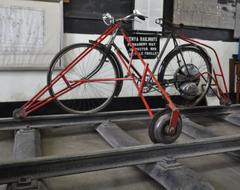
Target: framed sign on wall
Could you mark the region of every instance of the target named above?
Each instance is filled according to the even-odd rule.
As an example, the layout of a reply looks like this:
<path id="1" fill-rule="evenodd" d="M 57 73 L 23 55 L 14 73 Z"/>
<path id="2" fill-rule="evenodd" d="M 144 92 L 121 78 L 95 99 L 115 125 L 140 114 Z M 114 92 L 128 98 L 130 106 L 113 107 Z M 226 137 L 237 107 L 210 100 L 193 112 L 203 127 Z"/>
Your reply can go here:
<path id="1" fill-rule="evenodd" d="M 62 1 L 42 1 L 20 0 L 14 0 L 10 1 L 0 0 L 0 66 L 0 70 L 29 70 L 27 69 L 34 70 L 45 69 L 49 67 L 49 64 L 54 55 L 61 49 L 61 44 L 63 31 L 62 26 L 62 9 L 63 5 Z"/>

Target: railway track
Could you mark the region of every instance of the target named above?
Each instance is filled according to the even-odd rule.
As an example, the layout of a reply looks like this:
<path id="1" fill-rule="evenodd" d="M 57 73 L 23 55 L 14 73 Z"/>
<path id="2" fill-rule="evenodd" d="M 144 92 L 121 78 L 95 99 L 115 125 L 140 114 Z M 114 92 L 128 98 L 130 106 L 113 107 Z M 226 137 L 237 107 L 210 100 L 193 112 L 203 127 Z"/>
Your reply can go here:
<path id="1" fill-rule="evenodd" d="M 93 116 L 62 115 L 50 116 L 34 116 L 25 121 L 16 121 L 10 118 L 2 118 L 0 121 L 0 132 L 7 132 L 17 131 L 18 139 L 15 134 L 14 150 L 13 154 L 16 159 L 0 162 L 0 184 L 9 184 L 9 186 L 16 189 L 20 184 L 23 189 L 38 183 L 34 183 L 51 177 L 64 176 L 89 172 L 133 166 L 137 166 L 139 170 L 145 173 L 162 187 L 166 189 L 183 189 L 187 190 L 199 188 L 204 189 L 218 189 L 208 179 L 204 179 L 200 174 L 177 160 L 204 158 L 210 155 L 221 155 L 225 153 L 227 157 L 233 158 L 238 160 L 240 148 L 240 135 L 236 134 L 240 122 L 238 116 L 240 106 L 218 107 L 201 107 L 190 109 L 180 109 L 183 116 L 183 134 L 180 140 L 177 144 L 165 145 L 154 145 L 140 141 L 129 135 L 126 124 L 134 125 L 142 122 L 144 126 L 148 121 L 148 116 L 145 110 L 135 111 L 104 113 L 100 113 Z M 87 129 L 92 133 L 95 129 L 101 137 L 115 149 L 104 149 L 86 153 L 76 154 L 43 156 L 39 154 L 34 154 L 30 151 L 25 149 L 27 145 L 31 145 L 34 151 L 40 148 L 42 139 L 39 134 L 47 134 L 47 130 L 57 130 L 62 129 L 68 132 L 68 128 L 77 128 L 78 134 Z M 217 126 L 218 122 L 223 122 L 225 126 Z M 196 122 L 200 117 L 204 122 Z M 226 134 L 221 132 L 226 128 Z M 136 130 L 143 128 L 136 126 Z M 240 171 L 236 170 L 238 174 L 240 177 Z M 189 140 L 190 137 L 196 140 Z"/>
<path id="2" fill-rule="evenodd" d="M 77 125 L 85 125 L 98 124 L 103 122 L 107 120 L 110 120 L 114 122 L 125 121 L 148 120 L 149 118 L 148 114 L 146 110 L 134 110 L 132 111 L 123 111 L 107 112 L 103 112 L 92 115 L 82 115 L 84 116 L 76 115 L 70 115 L 72 114 L 64 115 L 31 116 L 24 120 L 20 120 L 18 121 L 12 118 L 0 118 L 0 131 L 9 130 L 32 129 L 41 129 L 48 128 L 63 127 Z M 233 105 L 231 106 L 215 106 L 207 107 L 184 108 L 180 109 L 180 113 L 187 116 L 208 116 L 208 117 L 225 115 L 234 114 L 240 113 L 240 105 Z M 164 109 L 153 109 L 153 113 Z"/>

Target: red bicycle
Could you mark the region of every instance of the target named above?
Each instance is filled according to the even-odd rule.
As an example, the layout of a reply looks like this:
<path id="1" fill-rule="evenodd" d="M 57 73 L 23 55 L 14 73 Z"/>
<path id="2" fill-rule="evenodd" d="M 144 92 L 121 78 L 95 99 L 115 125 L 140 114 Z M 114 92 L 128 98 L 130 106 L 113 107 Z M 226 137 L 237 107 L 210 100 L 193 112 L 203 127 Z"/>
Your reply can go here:
<path id="1" fill-rule="evenodd" d="M 132 81 L 152 120 L 149 129 L 149 135 L 152 141 L 158 143 L 173 143 L 179 136 L 182 129 L 182 123 L 179 111 L 176 107 L 170 96 L 179 95 L 182 97 L 184 105 L 192 106 L 197 104 L 203 99 L 211 85 L 212 78 L 220 90 L 220 95 L 225 96 L 218 84 L 217 76 L 222 76 L 224 83 L 226 92 L 227 91 L 223 73 L 216 75 L 211 63 L 210 59 L 204 48 L 199 45 L 205 45 L 186 37 L 178 36 L 174 30 L 170 30 L 166 41 L 159 55 L 152 71 L 130 39 L 124 27 L 126 23 L 132 22 L 133 19 L 138 18 L 144 21 L 146 17 L 134 9 L 133 13 L 123 18 L 115 19 L 108 13 L 103 16 L 103 21 L 109 27 L 95 40 L 85 44 L 74 44 L 64 48 L 55 56 L 51 63 L 47 78 L 47 85 L 41 90 L 30 100 L 20 108 L 15 110 L 13 114 L 14 118 L 24 118 L 29 114 L 40 107 L 54 100 L 63 109 L 70 113 L 85 114 L 92 114 L 98 112 L 107 106 L 113 98 L 118 96 L 122 89 L 123 81 Z M 168 108 L 164 111 L 154 115 L 145 98 L 144 94 L 152 91 L 159 91 L 168 103 Z M 131 47 L 131 51 L 128 57 L 124 54 L 114 41 L 119 31 L 125 40 Z M 174 48 L 162 59 L 165 51 L 171 39 L 173 40 Z M 182 45 L 178 44 L 177 37 L 190 43 Z M 141 64 L 144 68 L 141 73 L 135 64 Z M 137 56 L 139 60 L 138 63 L 133 62 L 133 56 Z M 156 23 L 161 25 L 162 19 L 157 19 Z M 126 71 L 126 75 L 123 75 L 122 64 Z M 50 97 L 42 98 L 49 91 Z M 157 76 L 153 75 L 158 68 Z M 103 41 L 108 41 L 104 44 L 103 45 Z M 213 78 L 212 72 L 215 74 Z"/>

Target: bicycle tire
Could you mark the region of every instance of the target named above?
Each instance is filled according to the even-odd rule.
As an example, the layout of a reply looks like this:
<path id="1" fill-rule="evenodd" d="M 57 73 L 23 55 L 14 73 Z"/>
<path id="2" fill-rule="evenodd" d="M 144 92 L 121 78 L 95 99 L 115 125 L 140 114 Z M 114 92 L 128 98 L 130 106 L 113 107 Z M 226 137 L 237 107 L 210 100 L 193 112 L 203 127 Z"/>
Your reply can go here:
<path id="1" fill-rule="evenodd" d="M 55 99 L 55 103 L 64 110 L 69 113 L 80 114 L 90 114 L 98 112 L 104 109 L 112 100 L 117 93 L 122 85 L 122 81 L 107 81 L 87 82 L 79 85 L 65 94 Z M 104 62 L 100 68 L 95 74 L 87 79 L 100 79 L 104 77 L 111 78 L 121 78 L 120 66 L 110 55 L 106 55 L 106 51 L 99 47 L 96 47 L 88 53 L 83 59 L 68 72 L 64 75 L 67 79 L 75 80 L 84 79 L 92 73 L 97 68 L 98 64 L 96 61 L 100 61 L 102 56 L 106 56 Z M 68 46 L 63 49 L 55 56 L 51 62 L 48 72 L 47 77 L 47 84 L 50 85 L 55 75 L 59 73 L 69 64 L 64 63 L 68 58 L 71 62 L 78 55 L 88 48 L 93 46 L 93 44 L 81 44 L 75 44 Z M 50 87 L 49 92 L 52 97 L 55 97 L 55 94 L 64 87 L 60 87 L 61 83 L 66 86 L 66 84 L 62 78 L 57 83 Z M 108 95 L 106 95 L 107 92 L 102 92 L 104 91 L 110 91 Z M 112 87 L 106 87 L 107 84 Z M 83 71 L 84 68 L 87 71 Z M 74 76 L 74 79 L 70 78 Z M 74 56 L 71 54 L 76 54 Z M 103 74 L 100 76 L 101 72 Z M 95 85 L 100 85 L 98 87 Z M 94 89 L 99 91 L 94 91 Z M 61 64 L 59 67 L 59 63 Z"/>
<path id="2" fill-rule="evenodd" d="M 212 67 L 209 56 L 207 54 L 204 50 L 197 46 L 193 46 L 188 44 L 187 45 L 183 45 L 178 48 L 175 49 L 168 54 L 164 59 L 159 69 L 158 75 L 158 79 L 159 81 L 163 86 L 169 95 L 173 97 L 174 96 L 180 95 L 181 99 L 180 102 L 178 98 L 178 100 L 174 101 L 174 103 L 180 106 L 187 106 L 191 107 L 196 106 L 200 103 L 205 96 L 210 87 L 212 78 L 208 74 L 207 78 L 205 75 L 205 81 L 201 76 L 200 78 L 201 82 L 200 80 L 197 85 L 198 90 L 201 89 L 201 93 L 197 96 L 190 100 L 186 98 L 180 93 L 178 88 L 176 86 L 177 81 L 174 79 L 174 85 L 171 86 L 176 89 L 174 94 L 174 89 L 171 90 L 167 88 L 169 88 L 169 84 L 165 84 L 168 79 L 166 78 L 170 77 L 170 70 L 171 68 L 173 70 L 171 72 L 176 75 L 176 74 L 179 70 L 180 67 L 184 67 L 183 64 L 179 66 L 176 66 L 176 61 L 180 58 L 181 58 L 181 51 L 182 53 L 187 65 L 194 65 L 194 68 L 197 68 L 200 73 L 202 73 L 207 72 L 211 74 L 212 72 Z M 197 63 L 198 62 L 200 62 L 201 60 L 204 66 L 204 67 L 200 69 L 200 65 L 198 68 Z M 193 54 L 194 59 L 190 58 L 191 53 L 192 54 Z M 170 68 L 170 64 L 174 63 L 175 67 L 174 65 Z M 190 56 L 189 57 L 188 59 L 186 55 Z M 173 78 L 176 78 L 174 75 Z M 178 55 L 178 59 L 177 58 Z"/>
<path id="3" fill-rule="evenodd" d="M 173 134 L 169 134 L 166 129 L 167 126 L 168 128 L 170 123 L 171 117 L 171 110 L 167 109 L 166 109 L 156 113 L 152 119 L 148 128 L 149 137 L 153 143 L 159 143 L 170 144 L 176 141 L 180 135 L 182 131 L 182 120 L 180 116 L 179 117 L 177 120 L 177 123 L 175 131 Z"/>

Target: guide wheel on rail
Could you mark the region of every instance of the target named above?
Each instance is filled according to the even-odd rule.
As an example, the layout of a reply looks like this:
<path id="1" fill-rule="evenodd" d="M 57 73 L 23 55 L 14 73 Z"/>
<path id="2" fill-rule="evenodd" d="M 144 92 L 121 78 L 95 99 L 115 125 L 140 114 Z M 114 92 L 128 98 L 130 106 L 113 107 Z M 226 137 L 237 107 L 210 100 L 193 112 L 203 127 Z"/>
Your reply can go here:
<path id="1" fill-rule="evenodd" d="M 160 143 L 169 144 L 174 142 L 180 136 L 182 129 L 182 120 L 180 116 L 179 117 L 177 121 L 177 125 L 174 131 L 173 130 L 171 131 L 169 127 L 170 122 L 171 118 L 171 112 L 169 109 L 165 109 L 167 110 L 160 111 L 156 113 L 151 121 L 149 128 L 149 136 L 153 143 Z"/>
<path id="2" fill-rule="evenodd" d="M 24 109 L 20 108 L 18 108 L 14 110 L 12 115 L 14 119 L 19 120 L 25 119 L 27 116 L 27 114 Z"/>

